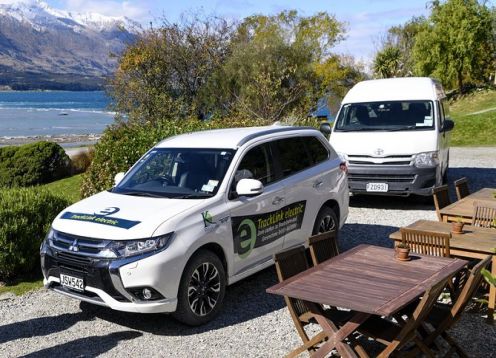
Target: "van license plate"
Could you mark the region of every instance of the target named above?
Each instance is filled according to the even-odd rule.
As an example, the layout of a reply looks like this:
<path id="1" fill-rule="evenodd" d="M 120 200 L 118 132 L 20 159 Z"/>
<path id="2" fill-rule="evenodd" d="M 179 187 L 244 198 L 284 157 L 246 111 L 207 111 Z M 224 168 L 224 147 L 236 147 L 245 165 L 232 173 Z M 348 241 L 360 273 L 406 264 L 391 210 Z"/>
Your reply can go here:
<path id="1" fill-rule="evenodd" d="M 388 184 L 386 183 L 367 183 L 366 186 L 366 191 L 369 192 L 387 192 L 388 190 Z"/>
<path id="2" fill-rule="evenodd" d="M 79 278 L 63 274 L 60 274 L 60 284 L 63 286 L 79 291 L 84 291 L 84 283 L 82 278 Z"/>

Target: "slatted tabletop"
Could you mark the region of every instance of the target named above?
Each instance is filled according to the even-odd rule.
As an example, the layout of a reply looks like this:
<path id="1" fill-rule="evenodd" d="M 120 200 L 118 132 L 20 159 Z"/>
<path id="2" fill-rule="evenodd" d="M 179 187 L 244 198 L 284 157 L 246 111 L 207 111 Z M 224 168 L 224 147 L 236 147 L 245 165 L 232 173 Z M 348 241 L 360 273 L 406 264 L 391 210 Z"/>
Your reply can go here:
<path id="1" fill-rule="evenodd" d="M 480 190 L 469 195 L 464 198 L 453 203 L 447 206 L 439 211 L 442 217 L 444 222 L 449 222 L 456 221 L 459 217 L 466 223 L 471 223 L 473 214 L 474 206 L 474 201 L 491 201 L 496 202 L 495 194 L 496 192 L 496 188 L 484 188 Z"/>
<path id="2" fill-rule="evenodd" d="M 426 289 L 457 272 L 468 262 L 464 260 L 420 255 L 414 255 L 411 261 L 402 262 L 394 258 L 394 250 L 386 248 L 368 245 L 360 245 L 323 263 L 269 288 L 266 292 L 300 299 L 312 302 L 345 308 L 360 312 L 372 314 L 390 316 L 424 293 Z"/>

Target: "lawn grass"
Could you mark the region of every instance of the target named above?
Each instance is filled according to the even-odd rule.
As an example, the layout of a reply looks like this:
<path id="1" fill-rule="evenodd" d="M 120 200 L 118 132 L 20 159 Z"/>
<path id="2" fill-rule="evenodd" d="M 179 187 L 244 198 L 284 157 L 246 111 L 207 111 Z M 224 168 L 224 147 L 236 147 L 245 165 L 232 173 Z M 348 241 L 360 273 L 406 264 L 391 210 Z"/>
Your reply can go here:
<path id="1" fill-rule="evenodd" d="M 18 296 L 26 293 L 33 290 L 39 289 L 43 287 L 43 283 L 42 279 L 32 279 L 28 280 L 20 280 L 14 283 L 10 283 L 5 286 L 0 286 L 0 295 L 8 292 L 13 293 Z"/>
<path id="2" fill-rule="evenodd" d="M 80 174 L 67 178 L 63 179 L 44 185 L 44 187 L 51 191 L 55 195 L 62 196 L 69 200 L 73 203 L 78 201 L 81 199 L 80 194 L 80 189 L 82 181 L 82 175 Z"/>
<path id="3" fill-rule="evenodd" d="M 484 90 L 474 92 L 465 96 L 450 104 L 451 112 L 451 116 L 455 122 L 455 127 L 452 133 L 452 137 L 451 146 L 496 146 L 496 90 Z M 487 110 L 485 113 L 473 114 L 471 113 Z"/>

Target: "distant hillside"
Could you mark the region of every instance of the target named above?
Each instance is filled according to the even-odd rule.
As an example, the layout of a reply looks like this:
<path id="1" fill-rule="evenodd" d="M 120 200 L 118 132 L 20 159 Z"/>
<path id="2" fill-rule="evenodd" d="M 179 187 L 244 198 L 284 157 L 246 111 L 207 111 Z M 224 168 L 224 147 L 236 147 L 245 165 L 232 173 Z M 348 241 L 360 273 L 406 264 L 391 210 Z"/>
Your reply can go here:
<path id="1" fill-rule="evenodd" d="M 52 9 L 47 4 L 40 1 L 26 2 L 11 4 L 0 4 L 0 86 L 8 86 L 14 89 L 97 89 L 102 87 L 105 77 L 113 72 L 117 64 L 116 55 L 120 54 L 127 44 L 135 39 L 133 29 L 137 29 L 137 24 L 126 18 L 114 18 L 91 13 L 84 14 L 74 13 Z"/>

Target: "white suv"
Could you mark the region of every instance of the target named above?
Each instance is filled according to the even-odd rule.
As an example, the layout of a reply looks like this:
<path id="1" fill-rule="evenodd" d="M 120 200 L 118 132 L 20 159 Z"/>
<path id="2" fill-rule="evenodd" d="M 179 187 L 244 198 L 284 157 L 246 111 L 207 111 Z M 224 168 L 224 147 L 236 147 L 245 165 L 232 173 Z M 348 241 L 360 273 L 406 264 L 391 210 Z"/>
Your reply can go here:
<path id="1" fill-rule="evenodd" d="M 273 264 L 273 255 L 286 248 L 303 244 L 310 235 L 342 226 L 347 218 L 349 197 L 346 170 L 337 154 L 319 131 L 311 128 L 279 126 L 215 130 L 185 134 L 164 140 L 146 153 L 126 174 L 116 176 L 116 187 L 71 205 L 57 216 L 41 248 L 41 259 L 45 287 L 74 298 L 124 311 L 148 313 L 157 312 L 173 312 L 176 319 L 195 326 L 209 321 L 220 309 L 227 286 Z"/>

